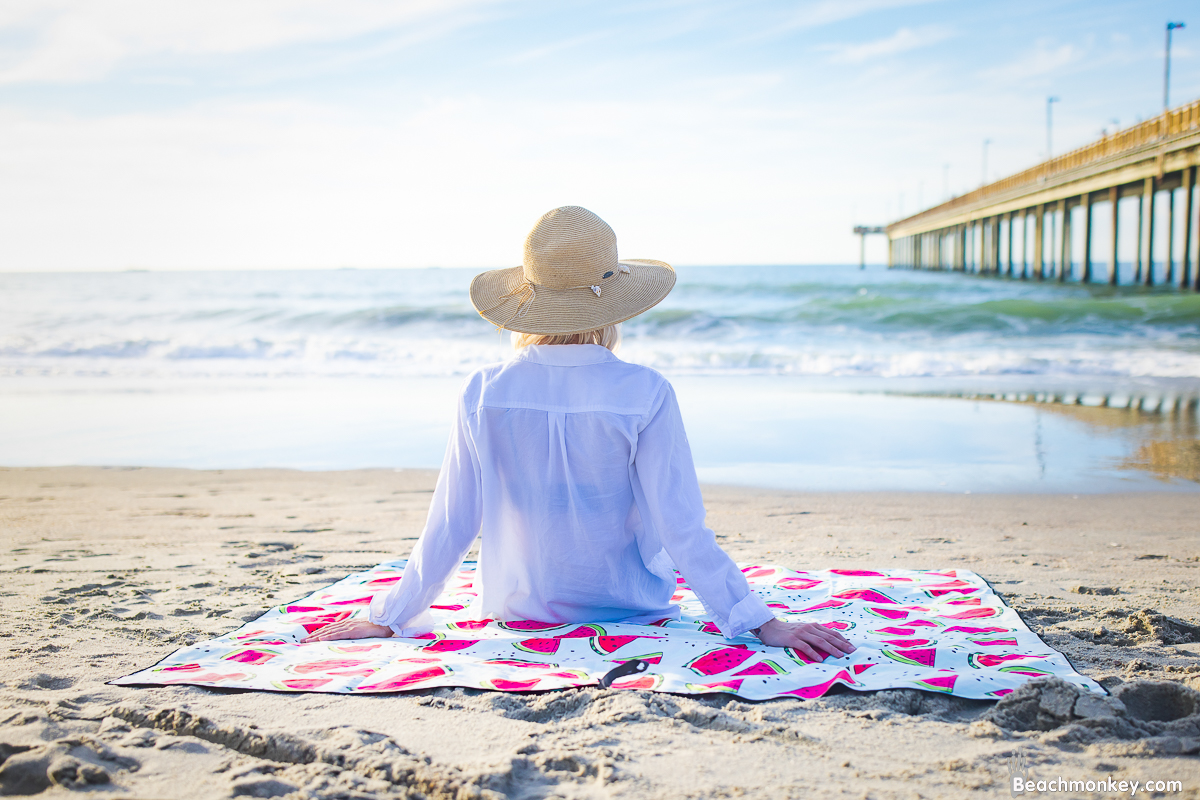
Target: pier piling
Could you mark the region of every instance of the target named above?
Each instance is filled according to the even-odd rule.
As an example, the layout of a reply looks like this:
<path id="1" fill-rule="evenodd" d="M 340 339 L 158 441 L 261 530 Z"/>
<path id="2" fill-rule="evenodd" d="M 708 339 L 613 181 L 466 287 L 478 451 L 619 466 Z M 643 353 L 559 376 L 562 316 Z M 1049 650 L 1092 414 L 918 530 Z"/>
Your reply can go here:
<path id="1" fill-rule="evenodd" d="M 1183 180 L 1184 198 L 1184 225 L 1182 254 L 1180 272 L 1180 287 L 1186 289 L 1191 285 L 1192 254 L 1192 241 L 1194 233 L 1193 223 L 1194 203 L 1193 199 L 1195 188 L 1197 167 L 1191 166 L 1186 169 Z"/>

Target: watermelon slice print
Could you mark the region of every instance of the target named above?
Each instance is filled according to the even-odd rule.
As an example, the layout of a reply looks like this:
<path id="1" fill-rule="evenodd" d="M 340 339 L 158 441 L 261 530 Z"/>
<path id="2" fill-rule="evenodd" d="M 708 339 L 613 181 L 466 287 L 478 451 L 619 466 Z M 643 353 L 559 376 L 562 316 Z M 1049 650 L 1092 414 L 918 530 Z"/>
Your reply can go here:
<path id="1" fill-rule="evenodd" d="M 368 677 L 376 673 L 378 669 L 363 667 L 365 668 L 342 670 L 334 670 L 327 673 L 328 675 L 358 677 Z"/>
<path id="2" fill-rule="evenodd" d="M 479 630 L 487 627 L 494 620 L 488 619 L 483 620 L 464 620 L 449 622 L 448 627 L 458 630 Z"/>
<path id="3" fill-rule="evenodd" d="M 912 638 L 914 639 L 900 639 L 886 640 L 881 643 L 894 647 L 901 648 L 914 648 L 930 646 L 934 644 L 935 640 Z"/>
<path id="4" fill-rule="evenodd" d="M 880 635 L 888 635 L 905 636 L 915 634 L 916 630 L 915 627 L 896 627 L 892 626 L 873 630 L 872 633 Z"/>
<path id="5" fill-rule="evenodd" d="M 373 594 L 368 596 L 345 600 L 331 602 L 327 605 L 338 606 L 364 606 L 369 605 L 373 598 Z"/>
<path id="6" fill-rule="evenodd" d="M 377 692 L 402 691 L 437 678 L 451 674 L 452 670 L 445 666 L 436 666 L 392 677 L 375 684 L 361 685 L 355 690 L 361 692 Z"/>
<path id="7" fill-rule="evenodd" d="M 432 609 L 452 611 L 462 611 L 466 606 L 459 604 L 449 604 L 447 605 L 431 605 L 430 608 Z"/>
<path id="8" fill-rule="evenodd" d="M 537 684 L 541 682 L 542 678 L 534 678 L 529 680 L 519 681 L 496 678 L 483 681 L 484 688 L 492 688 L 500 691 L 515 692 L 520 692 L 532 690 Z"/>
<path id="9" fill-rule="evenodd" d="M 866 608 L 866 612 L 891 620 L 901 620 L 906 618 L 911 613 L 907 610 L 901 609 L 871 608 Z"/>
<path id="10" fill-rule="evenodd" d="M 758 652 L 741 647 L 724 647 L 708 651 L 684 665 L 698 674 L 705 676 L 711 676 L 730 671 L 738 667 L 747 660 L 755 656 Z"/>
<path id="11" fill-rule="evenodd" d="M 778 570 L 774 568 L 768 568 L 754 567 L 743 570 L 743 572 L 748 580 L 759 578 L 767 577 L 775 574 Z"/>
<path id="12" fill-rule="evenodd" d="M 631 635 L 624 635 L 620 636 L 600 636 L 591 638 L 589 642 L 593 650 L 600 655 L 609 655 L 635 640 L 642 638 L 648 638 L 655 639 L 663 637 L 647 637 Z"/>
<path id="13" fill-rule="evenodd" d="M 239 640 L 248 640 L 260 635 L 272 633 L 272 631 L 265 629 L 257 629 L 255 630 L 239 634 L 234 637 Z"/>
<path id="14" fill-rule="evenodd" d="M 808 613 L 828 609 L 838 609 L 850 605 L 851 600 L 837 600 L 831 599 L 810 607 L 795 609 L 790 613 Z"/>
<path id="15" fill-rule="evenodd" d="M 1048 676 L 1053 674 L 1051 671 L 1039 669 L 1035 667 L 1020 665 L 1010 665 L 1010 666 L 999 667 L 999 671 L 1016 674 L 1020 674 L 1035 677 Z"/>
<path id="16" fill-rule="evenodd" d="M 716 692 L 723 692 L 735 694 L 739 691 L 744 679 L 738 679 L 706 684 L 699 684 L 687 683 L 686 688 L 692 691 L 701 693 Z"/>
<path id="17" fill-rule="evenodd" d="M 556 638 L 564 639 L 573 638 L 589 638 L 607 635 L 606 631 L 598 625 L 588 623 L 578 627 L 566 633 L 560 634 L 556 634 Z"/>
<path id="18" fill-rule="evenodd" d="M 400 581 L 402 576 L 397 575 L 394 576 L 376 579 L 368 582 L 365 586 L 372 587 L 380 587 L 389 586 Z"/>
<path id="19" fill-rule="evenodd" d="M 720 635 L 721 631 L 715 622 L 705 620 L 699 623 L 700 631 L 706 633 Z"/>
<path id="20" fill-rule="evenodd" d="M 785 654 L 794 661 L 802 665 L 807 665 L 815 663 L 820 663 L 814 661 L 801 652 L 789 647 L 785 647 L 784 650 Z"/>
<path id="21" fill-rule="evenodd" d="M 524 668 L 551 669 L 557 667 L 557 664 L 536 662 L 518 659 L 488 659 L 479 663 L 491 665 Z"/>
<path id="22" fill-rule="evenodd" d="M 566 627 L 565 624 L 525 620 L 517 620 L 519 621 L 499 622 L 496 623 L 497 627 L 507 631 L 527 633 L 532 632 L 542 632 Z"/>
<path id="23" fill-rule="evenodd" d="M 292 665 L 286 667 L 287 671 L 297 674 L 306 674 L 314 672 L 325 672 L 335 669 L 346 669 L 372 663 L 368 660 L 354 659 L 327 659 Z"/>
<path id="24" fill-rule="evenodd" d="M 609 688 L 629 690 L 651 690 L 655 689 L 663 683 L 664 679 L 662 675 L 654 674 L 645 674 L 638 676 L 619 679 L 613 682 Z"/>
<path id="25" fill-rule="evenodd" d="M 788 671 L 772 660 L 762 660 L 740 671 L 734 673 L 735 676 L 763 676 L 784 674 Z"/>
<path id="26" fill-rule="evenodd" d="M 557 638 L 531 638 L 513 644 L 514 647 L 520 650 L 541 655 L 550 655 L 556 653 L 560 646 L 562 640 Z"/>
<path id="27" fill-rule="evenodd" d="M 218 683 L 223 681 L 238 682 L 252 679 L 255 675 L 241 672 L 232 673 L 202 672 L 198 674 L 189 673 L 161 682 L 165 684 L 184 683 Z"/>
<path id="28" fill-rule="evenodd" d="M 902 663 L 914 666 L 933 667 L 935 662 L 936 648 L 923 648 L 921 649 L 912 649 L 891 651 L 886 649 L 881 652 L 886 656 Z"/>
<path id="29" fill-rule="evenodd" d="M 973 639 L 970 641 L 979 646 L 992 646 L 1015 647 L 1018 645 L 1017 638 L 1012 638 Z"/>
<path id="30" fill-rule="evenodd" d="M 278 682 L 273 682 L 275 687 L 295 691 L 310 691 L 318 689 L 332 681 L 332 678 L 310 678 L 306 679 L 289 679 Z"/>
<path id="31" fill-rule="evenodd" d="M 376 643 L 374 644 L 360 644 L 334 645 L 330 647 L 330 650 L 341 653 L 347 653 L 366 652 L 380 648 L 381 644 Z"/>
<path id="32" fill-rule="evenodd" d="M 467 649 L 477 644 L 481 640 L 451 639 L 448 638 L 437 641 L 423 647 L 422 650 L 426 652 L 455 652 Z"/>
<path id="33" fill-rule="evenodd" d="M 195 663 L 187 663 L 189 664 L 176 665 L 161 667 L 155 671 L 192 671 L 202 669 L 202 665 Z"/>
<path id="34" fill-rule="evenodd" d="M 1010 654 L 972 653 L 968 655 L 968 664 L 975 669 L 997 667 L 1012 661 L 1017 661 L 1031 659 L 1042 659 L 1048 657 L 1044 655 L 1014 653 Z"/>
<path id="35" fill-rule="evenodd" d="M 626 658 L 612 660 L 612 663 L 619 664 L 623 664 L 635 660 L 644 661 L 651 664 L 659 664 L 664 656 L 663 652 L 647 654 L 633 656 L 629 656 Z"/>
<path id="36" fill-rule="evenodd" d="M 225 656 L 223 660 L 234 661 L 246 664 L 257 665 L 263 664 L 276 657 L 279 653 L 267 650 L 246 649 Z"/>
<path id="37" fill-rule="evenodd" d="M 856 627 L 856 623 L 846 620 L 837 620 L 829 622 L 819 623 L 824 627 L 840 631 L 850 630 Z"/>
<path id="38" fill-rule="evenodd" d="M 325 611 L 325 606 L 311 606 L 291 605 L 284 607 L 284 613 L 303 613 L 317 611 Z"/>
<path id="39" fill-rule="evenodd" d="M 998 627 L 951 626 L 945 629 L 946 633 L 959 632 L 971 634 L 1009 633 L 1014 630 L 1010 628 Z"/>
<path id="40" fill-rule="evenodd" d="M 830 573 L 844 576 L 857 577 L 887 577 L 884 573 L 866 570 L 853 570 L 831 569 Z"/>
<path id="41" fill-rule="evenodd" d="M 775 586 L 786 590 L 795 591 L 806 591 L 814 588 L 825 582 L 820 580 L 794 577 L 786 577 L 780 579 L 775 582 Z"/>
<path id="42" fill-rule="evenodd" d="M 952 673 L 946 675 L 926 678 L 913 681 L 919 687 L 932 691 L 937 691 L 947 693 L 952 693 L 955 682 L 958 676 Z"/>
<path id="43" fill-rule="evenodd" d="M 937 616 L 947 619 L 962 620 L 978 619 L 998 616 L 1000 612 L 997 609 L 988 607 L 979 607 L 953 614 L 937 614 Z"/>
<path id="44" fill-rule="evenodd" d="M 833 598 L 880 604 L 898 604 L 898 602 L 890 597 L 876 590 L 867 588 L 857 588 L 848 590 L 832 595 Z"/>
<path id="45" fill-rule="evenodd" d="M 847 670 L 840 670 L 833 678 L 821 683 L 792 690 L 780 693 L 782 694 L 795 696 L 806 699 L 810 699 L 820 697 L 827 693 L 835 683 L 844 683 L 850 685 L 857 683 Z"/>
<path id="46" fill-rule="evenodd" d="M 853 672 L 857 675 L 876 665 L 873 663 L 866 663 L 862 664 L 857 664 L 853 665 Z"/>

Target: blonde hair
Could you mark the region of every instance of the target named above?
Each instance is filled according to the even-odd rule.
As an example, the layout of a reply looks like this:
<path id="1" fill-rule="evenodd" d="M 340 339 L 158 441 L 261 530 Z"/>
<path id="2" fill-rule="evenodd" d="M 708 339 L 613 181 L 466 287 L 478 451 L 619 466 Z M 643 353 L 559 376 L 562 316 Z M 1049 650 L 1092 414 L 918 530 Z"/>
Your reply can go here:
<path id="1" fill-rule="evenodd" d="M 596 344 L 603 346 L 615 353 L 619 348 L 621 341 L 620 323 L 618 323 L 594 330 L 580 333 L 568 334 L 544 334 L 512 332 L 512 348 L 519 350 L 531 345 L 551 345 Z"/>

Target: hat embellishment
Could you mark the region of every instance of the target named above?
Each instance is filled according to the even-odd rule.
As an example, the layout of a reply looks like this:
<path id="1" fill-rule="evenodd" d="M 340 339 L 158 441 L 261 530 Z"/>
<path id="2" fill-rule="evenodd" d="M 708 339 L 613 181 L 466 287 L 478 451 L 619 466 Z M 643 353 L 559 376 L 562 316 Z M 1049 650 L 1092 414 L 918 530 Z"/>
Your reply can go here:
<path id="1" fill-rule="evenodd" d="M 591 285 L 590 288 L 598 298 L 601 296 L 601 287 L 597 285 Z"/>

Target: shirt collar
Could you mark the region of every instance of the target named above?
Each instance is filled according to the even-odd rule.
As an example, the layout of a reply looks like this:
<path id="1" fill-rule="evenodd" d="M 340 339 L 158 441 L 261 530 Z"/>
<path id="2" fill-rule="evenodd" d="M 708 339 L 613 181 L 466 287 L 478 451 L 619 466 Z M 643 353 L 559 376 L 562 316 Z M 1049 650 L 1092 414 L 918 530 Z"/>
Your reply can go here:
<path id="1" fill-rule="evenodd" d="M 515 359 L 553 366 L 578 366 L 602 363 L 617 360 L 615 355 L 604 346 L 593 344 L 579 344 L 575 345 L 531 345 L 526 347 L 517 355 Z"/>

